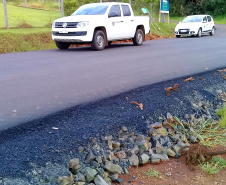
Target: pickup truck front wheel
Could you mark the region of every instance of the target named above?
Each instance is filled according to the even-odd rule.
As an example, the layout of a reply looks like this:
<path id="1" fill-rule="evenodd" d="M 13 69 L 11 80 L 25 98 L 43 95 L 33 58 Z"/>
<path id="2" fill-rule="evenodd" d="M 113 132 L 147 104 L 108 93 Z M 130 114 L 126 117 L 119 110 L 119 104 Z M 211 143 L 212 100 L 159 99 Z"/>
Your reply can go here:
<path id="1" fill-rule="evenodd" d="M 59 42 L 55 41 L 56 46 L 60 49 L 65 50 L 69 48 L 70 44 L 62 42 Z"/>
<path id="2" fill-rule="evenodd" d="M 135 35 L 133 39 L 133 43 L 135 46 L 139 46 L 142 45 L 142 44 L 144 40 L 144 33 L 141 29 L 137 29 Z"/>
<path id="3" fill-rule="evenodd" d="M 106 37 L 103 31 L 99 30 L 96 30 L 94 33 L 93 39 L 91 43 L 91 48 L 96 51 L 99 51 L 104 49 L 106 45 Z"/>

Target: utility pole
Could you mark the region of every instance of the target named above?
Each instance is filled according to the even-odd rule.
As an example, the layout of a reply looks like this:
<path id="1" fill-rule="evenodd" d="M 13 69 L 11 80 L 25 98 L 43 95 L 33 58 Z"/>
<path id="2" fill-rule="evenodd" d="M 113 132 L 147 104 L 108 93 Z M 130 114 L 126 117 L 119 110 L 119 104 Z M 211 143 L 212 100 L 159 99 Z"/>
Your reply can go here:
<path id="1" fill-rule="evenodd" d="M 43 5 L 44 4 L 44 0 L 42 0 Z"/>
<path id="2" fill-rule="evenodd" d="M 27 0 L 25 0 L 25 7 L 27 7 Z"/>
<path id="3" fill-rule="evenodd" d="M 61 12 L 63 18 L 64 16 L 64 4 L 63 0 L 61 0 Z"/>
<path id="4" fill-rule="evenodd" d="M 100 0 L 100 3 L 102 3 L 102 0 Z"/>
<path id="5" fill-rule="evenodd" d="M 61 11 L 61 0 L 58 0 L 59 4 L 59 11 Z"/>
<path id="6" fill-rule="evenodd" d="M 7 29 L 8 27 L 8 20 L 7 9 L 6 0 L 3 0 L 4 16 L 5 16 L 5 25 Z"/>

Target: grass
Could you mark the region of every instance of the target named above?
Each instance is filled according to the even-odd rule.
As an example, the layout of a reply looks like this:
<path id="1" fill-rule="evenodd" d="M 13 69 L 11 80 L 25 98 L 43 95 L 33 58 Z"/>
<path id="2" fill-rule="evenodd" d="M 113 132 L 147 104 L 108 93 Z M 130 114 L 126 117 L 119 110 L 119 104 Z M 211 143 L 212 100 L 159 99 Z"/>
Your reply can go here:
<path id="1" fill-rule="evenodd" d="M 213 16 L 213 17 L 215 24 L 226 24 L 226 15 L 221 15 L 223 16 Z M 170 20 L 172 21 L 176 21 L 180 22 L 187 16 L 183 17 L 171 17 Z"/>
<path id="2" fill-rule="evenodd" d="M 174 35 L 174 31 L 175 29 L 176 23 L 157 23 L 157 26 L 153 21 L 151 24 L 151 33 L 153 33 L 159 36 L 170 37 L 172 37 Z"/>
<path id="3" fill-rule="evenodd" d="M 218 121 L 215 121 L 211 119 L 207 120 L 203 119 L 196 119 L 186 123 L 182 123 L 178 118 L 174 118 L 176 122 L 175 124 L 171 123 L 170 122 L 170 126 L 177 132 L 175 133 L 184 134 L 187 138 L 190 136 L 194 136 L 199 140 L 201 144 L 210 148 L 212 148 L 218 145 L 225 146 L 226 146 L 226 134 L 225 136 L 226 131 L 226 127 L 222 128 Z M 180 127 L 177 126 L 179 125 Z"/>
<path id="4" fill-rule="evenodd" d="M 48 10 L 59 10 L 59 3 L 58 1 L 50 0 L 45 0 L 43 4 L 42 1 L 43 0 L 31 0 L 27 1 L 27 6 L 31 8 L 41 9 Z M 25 1 L 23 0 L 15 0 L 7 2 L 7 4 L 18 6 L 24 6 L 25 8 Z"/>
<path id="5" fill-rule="evenodd" d="M 44 27 L 50 23 L 48 22 L 52 22 L 56 19 L 60 17 L 61 17 L 61 13 L 57 11 L 51 10 L 48 11 L 44 10 L 40 10 L 28 8 L 13 6 L 15 5 L 8 4 L 7 7 L 8 17 L 9 27 L 18 27 L 19 24 L 24 22 L 34 27 Z M 4 12 L 5 11 L 0 11 L 0 28 L 3 27 L 1 28 L 5 27 Z M 0 10 L 3 10 L 3 5 L 4 4 L 0 3 Z"/>
<path id="6" fill-rule="evenodd" d="M 218 110 L 217 113 L 217 114 L 220 118 L 219 122 L 221 127 L 224 128 L 226 127 L 226 106 L 224 106 L 224 107 Z"/>
<path id="7" fill-rule="evenodd" d="M 162 173 L 158 171 L 151 168 L 149 170 L 145 172 L 141 170 L 139 170 L 143 175 L 147 177 L 160 178 L 162 174 Z"/>
<path id="8" fill-rule="evenodd" d="M 52 41 L 51 36 L 51 29 L 49 28 L 29 28 L 27 29 L 4 29 L 0 30 L 0 53 L 6 53 L 17 52 L 30 51 L 39 50 L 52 49 L 56 48 L 55 43 Z"/>
<path id="9" fill-rule="evenodd" d="M 216 174 L 220 172 L 220 170 L 224 169 L 225 167 L 226 169 L 226 160 L 223 159 L 219 157 L 214 157 L 211 161 L 201 164 L 200 165 L 203 171 L 208 172 L 206 173 L 213 175 L 211 174 Z"/>

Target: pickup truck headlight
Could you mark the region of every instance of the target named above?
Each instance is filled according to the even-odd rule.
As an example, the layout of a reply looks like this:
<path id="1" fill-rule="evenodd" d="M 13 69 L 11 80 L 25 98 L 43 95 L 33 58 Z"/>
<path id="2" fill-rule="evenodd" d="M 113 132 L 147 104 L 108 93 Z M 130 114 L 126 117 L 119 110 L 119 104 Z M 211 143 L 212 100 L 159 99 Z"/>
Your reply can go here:
<path id="1" fill-rule="evenodd" d="M 55 28 L 55 20 L 52 24 L 52 28 Z"/>
<path id="2" fill-rule="evenodd" d="M 89 22 L 78 22 L 77 26 L 78 28 L 83 27 L 84 27 L 88 26 Z"/>

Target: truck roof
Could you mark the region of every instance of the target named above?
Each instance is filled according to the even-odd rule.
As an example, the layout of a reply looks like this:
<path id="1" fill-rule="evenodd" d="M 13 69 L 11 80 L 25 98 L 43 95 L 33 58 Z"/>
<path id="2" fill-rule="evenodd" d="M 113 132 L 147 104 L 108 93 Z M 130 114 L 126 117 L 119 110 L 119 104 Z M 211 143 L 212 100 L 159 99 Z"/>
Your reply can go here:
<path id="1" fill-rule="evenodd" d="M 122 4 L 131 5 L 129 3 L 119 2 L 104 2 L 100 3 L 87 3 L 90 4 L 102 4 L 107 5 L 118 4 Z"/>

